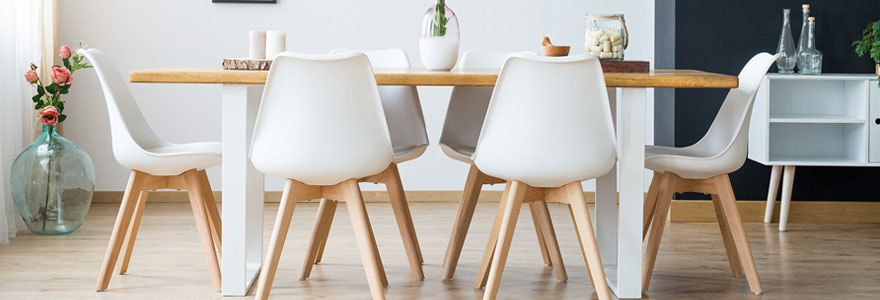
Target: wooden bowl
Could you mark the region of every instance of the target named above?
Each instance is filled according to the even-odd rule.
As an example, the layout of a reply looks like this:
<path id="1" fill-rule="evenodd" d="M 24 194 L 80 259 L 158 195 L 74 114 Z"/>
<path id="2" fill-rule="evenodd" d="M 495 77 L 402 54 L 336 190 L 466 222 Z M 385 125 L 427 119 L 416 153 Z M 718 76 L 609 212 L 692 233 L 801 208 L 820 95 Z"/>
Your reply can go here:
<path id="1" fill-rule="evenodd" d="M 542 51 L 544 56 L 553 57 L 567 56 L 569 54 L 571 46 L 563 46 L 551 45 L 549 46 L 542 46 Z"/>

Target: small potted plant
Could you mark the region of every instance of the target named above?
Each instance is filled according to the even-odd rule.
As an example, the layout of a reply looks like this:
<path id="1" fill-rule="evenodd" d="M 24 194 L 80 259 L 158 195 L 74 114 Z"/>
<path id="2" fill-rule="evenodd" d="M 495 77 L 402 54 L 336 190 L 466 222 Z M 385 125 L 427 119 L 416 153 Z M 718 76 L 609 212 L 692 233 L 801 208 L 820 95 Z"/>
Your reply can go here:
<path id="1" fill-rule="evenodd" d="M 855 52 L 861 57 L 868 54 L 875 63 L 876 74 L 880 77 L 880 21 L 875 21 L 867 24 L 866 28 L 863 31 L 863 36 L 861 40 L 854 41 L 853 44 L 855 47 Z"/>

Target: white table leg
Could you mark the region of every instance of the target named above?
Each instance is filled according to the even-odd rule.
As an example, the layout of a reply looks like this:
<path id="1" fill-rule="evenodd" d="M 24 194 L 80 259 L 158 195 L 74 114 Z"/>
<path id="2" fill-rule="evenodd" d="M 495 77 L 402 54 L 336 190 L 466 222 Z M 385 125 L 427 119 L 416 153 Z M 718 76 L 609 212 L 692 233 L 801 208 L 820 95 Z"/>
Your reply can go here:
<path id="1" fill-rule="evenodd" d="M 781 202 L 779 224 L 779 231 L 786 231 L 788 219 L 790 205 L 792 192 L 793 183 L 795 174 L 795 166 L 784 166 L 783 176 L 782 183 L 782 189 Z"/>
<path id="2" fill-rule="evenodd" d="M 646 88 L 622 88 L 617 115 L 618 170 L 607 175 L 597 179 L 597 188 L 596 229 L 603 261 L 606 265 L 611 286 L 618 298 L 641 298 L 642 242 L 642 224 L 644 196 L 644 161 L 646 110 Z M 619 175 L 619 204 L 614 194 L 617 177 Z M 609 89 L 609 95 L 614 99 L 613 89 Z"/>
<path id="3" fill-rule="evenodd" d="M 262 86 L 234 85 L 222 85 L 222 131 L 223 151 L 222 184 L 223 195 L 222 216 L 223 251 L 221 268 L 222 276 L 222 295 L 227 296 L 245 296 L 257 277 L 262 259 L 262 224 L 264 183 L 263 175 L 252 166 L 248 158 L 250 141 L 262 91 Z"/>
<path id="4" fill-rule="evenodd" d="M 777 166 L 772 166 L 771 175 L 768 188 L 767 201 L 765 209 L 764 219 L 764 223 L 771 223 L 774 210 L 774 207 L 778 189 L 780 176 L 783 166 L 779 165 L 775 165 Z"/>

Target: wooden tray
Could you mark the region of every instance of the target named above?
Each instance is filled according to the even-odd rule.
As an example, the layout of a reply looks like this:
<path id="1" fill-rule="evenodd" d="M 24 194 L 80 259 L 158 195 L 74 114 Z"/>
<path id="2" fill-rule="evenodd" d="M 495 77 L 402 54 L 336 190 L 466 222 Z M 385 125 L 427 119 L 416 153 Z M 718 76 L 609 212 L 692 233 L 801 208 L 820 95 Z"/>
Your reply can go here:
<path id="1" fill-rule="evenodd" d="M 237 58 L 227 58 L 223 60 L 222 65 L 223 69 L 228 70 L 269 70 L 271 66 L 272 60 L 266 59 L 259 59 Z"/>
<path id="2" fill-rule="evenodd" d="M 628 61 L 606 60 L 601 60 L 601 65 L 604 73 L 650 73 L 650 65 L 648 61 Z"/>

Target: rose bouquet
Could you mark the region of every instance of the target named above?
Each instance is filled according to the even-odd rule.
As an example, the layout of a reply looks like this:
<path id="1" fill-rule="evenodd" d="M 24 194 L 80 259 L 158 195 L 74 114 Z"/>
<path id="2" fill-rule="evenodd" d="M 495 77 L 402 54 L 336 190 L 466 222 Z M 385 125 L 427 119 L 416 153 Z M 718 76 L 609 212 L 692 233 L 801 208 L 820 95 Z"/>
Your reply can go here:
<path id="1" fill-rule="evenodd" d="M 65 101 L 61 100 L 61 96 L 68 93 L 73 81 L 73 75 L 76 71 L 93 67 L 85 61 L 83 56 L 74 53 L 68 45 L 62 45 L 59 50 L 59 55 L 62 60 L 63 66 L 52 66 L 51 81 L 50 85 L 45 85 L 38 76 L 37 71 L 38 67 L 32 63 L 29 70 L 24 75 L 27 81 L 36 87 L 36 94 L 31 98 L 34 103 L 34 108 L 39 111 L 41 122 L 45 125 L 53 126 L 65 120 L 67 116 L 63 113 Z M 82 43 L 79 48 L 83 48 Z"/>

